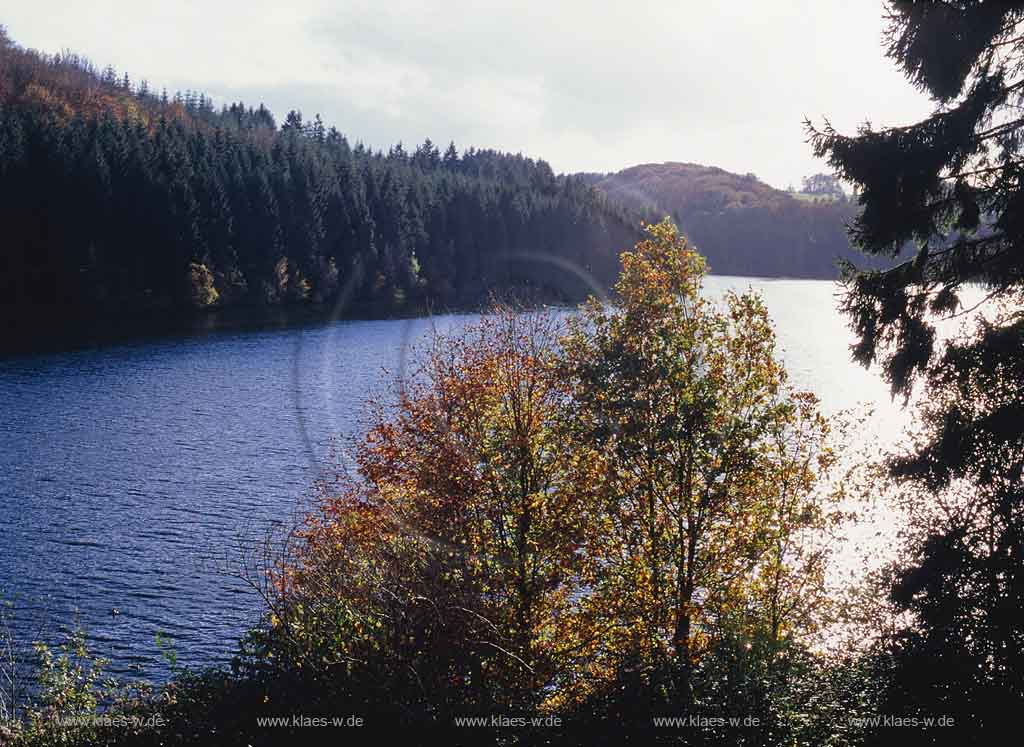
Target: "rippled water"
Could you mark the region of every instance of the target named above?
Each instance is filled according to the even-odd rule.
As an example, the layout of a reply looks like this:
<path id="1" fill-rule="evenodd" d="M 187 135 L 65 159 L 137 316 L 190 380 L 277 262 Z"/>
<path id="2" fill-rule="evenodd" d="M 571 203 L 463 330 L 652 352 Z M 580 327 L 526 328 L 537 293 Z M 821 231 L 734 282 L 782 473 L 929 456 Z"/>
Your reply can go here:
<path id="1" fill-rule="evenodd" d="M 292 523 L 310 494 L 310 486 L 332 460 L 332 441 L 359 434 L 362 405 L 368 395 L 387 392 L 387 371 L 401 372 L 407 347 L 435 325 L 449 329 L 469 322 L 472 316 L 445 316 L 419 320 L 345 321 L 294 328 L 164 338 L 0 360 L 0 595 L 15 602 L 14 632 L 23 640 L 52 634 L 78 616 L 99 653 L 113 658 L 113 670 L 160 677 L 162 671 L 154 635 L 165 633 L 182 662 L 199 665 L 227 659 L 239 635 L 259 616 L 259 596 L 237 575 L 271 529 Z M 752 286 L 761 291 L 778 328 L 780 346 L 794 383 L 816 392 L 829 412 L 868 400 L 879 406 L 873 426 L 884 440 L 894 438 L 903 419 L 878 377 L 849 362 L 850 334 L 835 307 L 836 286 L 828 282 L 711 277 L 708 292 Z"/>

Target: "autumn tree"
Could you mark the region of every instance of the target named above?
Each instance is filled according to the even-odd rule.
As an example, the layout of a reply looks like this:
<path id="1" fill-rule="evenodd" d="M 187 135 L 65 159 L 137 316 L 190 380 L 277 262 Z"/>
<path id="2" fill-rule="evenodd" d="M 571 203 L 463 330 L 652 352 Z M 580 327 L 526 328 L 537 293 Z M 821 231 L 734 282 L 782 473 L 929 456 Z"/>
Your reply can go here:
<path id="1" fill-rule="evenodd" d="M 652 694 L 685 707 L 693 701 L 693 667 L 727 629 L 740 629 L 749 642 L 758 629 L 777 643 L 793 633 L 801 622 L 802 591 L 791 581 L 794 573 L 808 574 L 821 557 L 801 557 L 796 537 L 821 525 L 826 514 L 814 488 L 818 471 L 829 466 L 832 455 L 821 447 L 827 426 L 812 395 L 791 391 L 775 349 L 775 336 L 764 305 L 754 293 L 727 294 L 721 305 L 700 295 L 705 263 L 668 220 L 648 228 L 648 238 L 624 255 L 615 304 L 590 303 L 565 340 L 560 369 L 573 395 L 568 427 L 580 504 L 588 506 L 581 598 L 574 623 L 582 629 L 564 640 L 580 639 L 579 672 L 589 674 L 570 686 L 586 689 L 605 677 L 617 678 L 625 662 L 640 672 Z"/>
<path id="2" fill-rule="evenodd" d="M 282 565 L 267 641 L 285 671 L 303 671 L 323 691 L 360 692 L 364 708 L 393 702 L 433 722 L 466 712 L 595 714 L 614 692 L 677 708 L 738 694 L 725 673 L 738 655 L 781 678 L 788 648 L 817 623 L 827 553 L 819 541 L 830 515 L 817 479 L 834 461 L 823 441 L 828 428 L 813 396 L 789 388 L 765 308 L 755 294 L 729 294 L 719 303 L 700 295 L 704 264 L 669 221 L 648 228 L 649 238 L 623 257 L 623 270 L 612 305 L 592 301 L 577 319 L 501 311 L 460 334 L 436 337 L 421 369 L 397 390 L 393 404 L 381 403 L 357 455 L 358 474 L 325 485 L 319 509 L 299 534 L 299 551 Z"/>
<path id="3" fill-rule="evenodd" d="M 326 485 L 320 511 L 302 532 L 302 551 L 281 576 L 283 600 L 275 614 L 273 633 L 297 663 L 329 672 L 331 662 L 366 680 L 380 682 L 380 702 L 403 697 L 426 712 L 449 713 L 458 708 L 490 712 L 496 708 L 535 709 L 554 673 L 551 645 L 553 623 L 570 600 L 564 584 L 580 534 L 579 517 L 557 489 L 562 452 L 551 427 L 565 397 L 552 365 L 556 319 L 543 315 L 502 311 L 461 335 L 436 338 L 419 373 L 400 389 L 395 405 L 377 407 L 375 423 L 358 451 L 359 480 Z"/>

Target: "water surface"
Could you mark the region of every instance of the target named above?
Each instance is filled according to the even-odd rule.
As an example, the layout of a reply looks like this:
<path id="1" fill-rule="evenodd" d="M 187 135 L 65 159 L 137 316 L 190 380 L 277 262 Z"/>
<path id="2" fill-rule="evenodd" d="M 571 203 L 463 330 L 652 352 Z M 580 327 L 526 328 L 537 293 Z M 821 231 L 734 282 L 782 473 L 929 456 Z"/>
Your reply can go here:
<path id="1" fill-rule="evenodd" d="M 0 360 L 0 595 L 16 601 L 14 631 L 22 640 L 53 635 L 77 616 L 100 653 L 113 659 L 113 670 L 160 677 L 163 671 L 153 636 L 164 633 L 183 662 L 198 665 L 225 661 L 239 635 L 258 618 L 260 596 L 239 575 L 246 564 L 259 566 L 261 544 L 271 530 L 293 523 L 311 494 L 311 485 L 338 457 L 331 445 L 359 433 L 362 404 L 368 396 L 387 393 L 387 371 L 401 373 L 409 346 L 435 326 L 450 330 L 473 320 L 468 314 L 414 320 L 344 321 L 263 330 L 170 336 Z M 878 376 L 849 362 L 851 336 L 836 307 L 837 286 L 831 282 L 710 277 L 706 286 L 709 294 L 751 286 L 760 291 L 777 326 L 780 347 L 794 383 L 818 393 L 827 412 L 868 401 L 879 409 L 871 427 L 881 440 L 895 438 L 903 419 Z"/>

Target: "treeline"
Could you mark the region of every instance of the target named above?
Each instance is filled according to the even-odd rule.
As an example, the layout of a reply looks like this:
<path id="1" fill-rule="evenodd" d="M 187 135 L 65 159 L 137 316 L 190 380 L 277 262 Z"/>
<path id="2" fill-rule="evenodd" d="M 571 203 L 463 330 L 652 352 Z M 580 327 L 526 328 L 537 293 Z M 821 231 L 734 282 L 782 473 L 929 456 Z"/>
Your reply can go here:
<path id="1" fill-rule="evenodd" d="M 617 274 L 617 248 L 630 243 L 636 235 L 635 221 L 580 179 L 557 177 L 546 162 L 489 150 L 441 150 L 428 140 L 409 152 L 400 143 L 385 153 L 351 143 L 336 129 L 291 111 L 279 128 L 268 109 L 235 104 L 216 110 L 205 94 L 158 94 L 107 67 L 103 72 L 75 54 L 49 56 L 20 48 L 0 34 L 0 225 L 4 226 L 0 255 L 0 297 L 4 315 L 30 327 L 95 313 L 297 302 L 336 302 L 388 311 L 429 304 L 438 307 L 477 305 L 493 290 L 514 288 L 547 298 L 582 298 L 592 282 L 608 282 Z"/>
<path id="2" fill-rule="evenodd" d="M 833 279 L 839 276 L 837 259 L 865 264 L 865 257 L 851 245 L 845 226 L 856 218 L 858 206 L 848 198 L 784 192 L 762 182 L 753 174 L 738 175 L 719 168 L 689 163 L 641 164 L 613 174 L 579 174 L 621 205 L 657 219 L 669 214 L 703 254 L 716 274 L 775 277 L 780 276 Z"/>

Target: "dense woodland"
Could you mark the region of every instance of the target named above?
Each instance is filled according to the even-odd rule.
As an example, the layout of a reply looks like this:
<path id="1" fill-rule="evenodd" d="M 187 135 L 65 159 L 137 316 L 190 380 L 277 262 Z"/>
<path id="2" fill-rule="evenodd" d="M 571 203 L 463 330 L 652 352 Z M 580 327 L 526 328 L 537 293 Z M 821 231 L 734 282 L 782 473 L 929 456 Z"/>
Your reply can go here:
<path id="1" fill-rule="evenodd" d="M 640 223 L 671 215 L 709 260 L 713 273 L 836 278 L 836 259 L 853 257 L 844 229 L 855 209 L 847 199 L 800 200 L 748 176 L 690 164 L 644 165 L 609 175 L 556 175 L 545 161 L 489 150 L 441 148 L 428 140 L 410 150 L 397 143 L 385 153 L 351 142 L 336 128 L 292 110 L 279 125 L 267 108 L 236 103 L 218 108 L 202 92 L 169 93 L 68 52 L 50 56 L 19 47 L 0 31 L 0 216 L 6 232 L 0 251 L 0 314 L 23 333 L 77 319 L 133 312 L 324 302 L 344 314 L 477 307 L 496 291 L 552 300 L 578 300 L 596 289 L 610 288 L 618 270 L 618 252 L 636 241 Z"/>
<path id="2" fill-rule="evenodd" d="M 84 313 L 316 301 L 345 303 L 347 312 L 365 304 L 386 312 L 429 303 L 437 307 L 478 305 L 495 289 L 515 289 L 554 298 L 579 298 L 591 290 L 588 275 L 607 283 L 617 272 L 617 252 L 636 237 L 636 221 L 580 179 L 556 176 L 546 162 L 489 150 L 438 148 L 428 140 L 409 152 L 399 143 L 384 154 L 350 142 L 336 129 L 292 111 L 279 128 L 269 110 L 237 103 L 217 110 L 204 94 L 157 92 L 109 68 L 101 71 L 75 54 L 46 55 L 20 48 L 0 35 L 0 220 L 5 228 L 0 254 L 0 293 L 7 315 L 33 326 L 46 319 L 60 322 Z"/>

